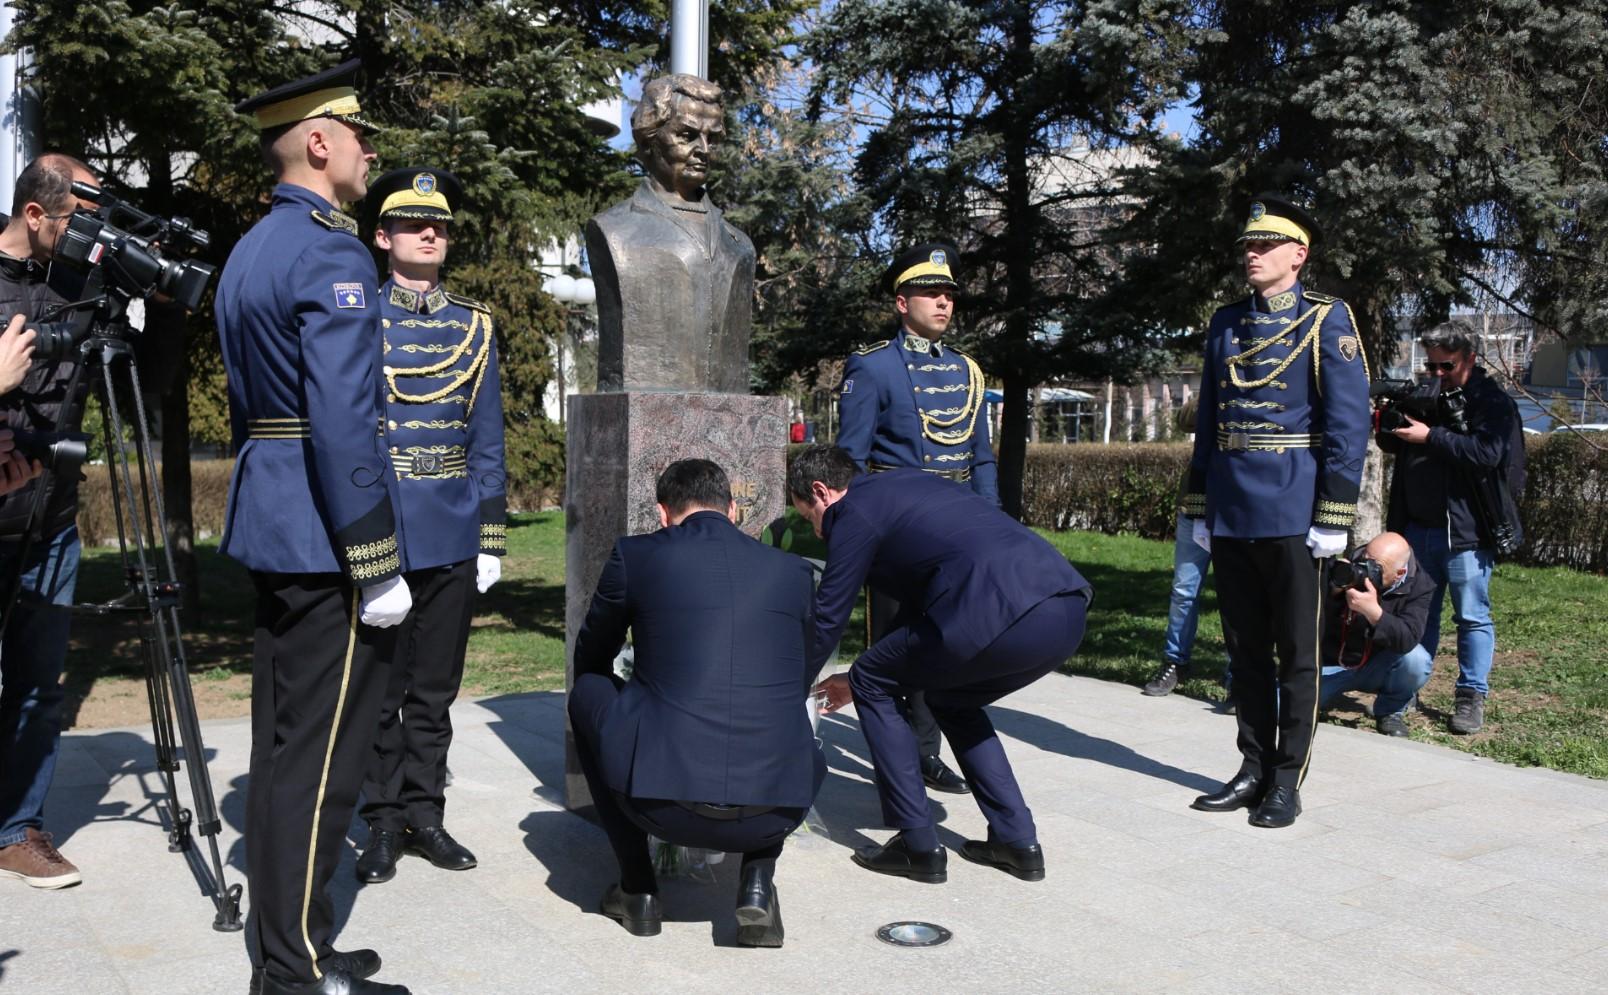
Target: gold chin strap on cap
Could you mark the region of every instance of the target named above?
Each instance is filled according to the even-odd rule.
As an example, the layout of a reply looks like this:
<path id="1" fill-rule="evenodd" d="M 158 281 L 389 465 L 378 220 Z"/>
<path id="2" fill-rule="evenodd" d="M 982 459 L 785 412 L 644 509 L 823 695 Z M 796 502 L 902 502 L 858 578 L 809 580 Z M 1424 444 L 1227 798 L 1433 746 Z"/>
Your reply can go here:
<path id="1" fill-rule="evenodd" d="M 361 110 L 355 91 L 352 87 L 343 86 L 326 89 L 285 99 L 256 110 L 255 115 L 259 129 L 264 130 L 312 118 L 354 116 L 360 114 Z"/>

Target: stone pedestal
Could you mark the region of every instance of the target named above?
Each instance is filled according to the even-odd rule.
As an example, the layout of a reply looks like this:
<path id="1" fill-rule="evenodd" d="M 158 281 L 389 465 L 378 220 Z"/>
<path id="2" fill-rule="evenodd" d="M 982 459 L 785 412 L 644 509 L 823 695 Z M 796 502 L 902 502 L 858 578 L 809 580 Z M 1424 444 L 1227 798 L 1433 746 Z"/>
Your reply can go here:
<path id="1" fill-rule="evenodd" d="M 729 474 L 742 530 L 755 537 L 786 508 L 787 400 L 739 394 L 666 392 L 618 392 L 571 396 L 568 400 L 566 451 L 566 692 L 574 682 L 574 644 L 600 575 L 618 537 L 655 531 L 659 526 L 654 498 L 656 478 L 669 463 L 686 458 L 705 458 L 717 463 Z M 585 808 L 592 801 L 576 759 L 573 736 L 566 720 L 566 799 L 570 809 Z"/>

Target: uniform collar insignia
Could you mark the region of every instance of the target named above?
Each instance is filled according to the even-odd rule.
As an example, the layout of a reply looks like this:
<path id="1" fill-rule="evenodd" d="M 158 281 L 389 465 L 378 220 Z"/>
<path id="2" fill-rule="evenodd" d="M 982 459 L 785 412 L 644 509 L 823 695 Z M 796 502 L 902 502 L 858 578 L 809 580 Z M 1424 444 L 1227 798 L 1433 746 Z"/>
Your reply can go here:
<path id="1" fill-rule="evenodd" d="M 433 314 L 447 306 L 448 302 L 447 296 L 438 284 L 424 296 L 424 310 L 428 313 Z"/>
<path id="2" fill-rule="evenodd" d="M 1275 313 L 1291 309 L 1296 305 L 1297 296 L 1294 290 L 1288 290 L 1264 299 L 1268 312 Z"/>
<path id="3" fill-rule="evenodd" d="M 904 349 L 926 355 L 941 356 L 942 352 L 941 344 L 918 335 L 905 331 L 903 337 Z"/>
<path id="4" fill-rule="evenodd" d="M 388 296 L 389 303 L 410 312 L 419 312 L 434 314 L 447 306 L 449 302 L 447 295 L 439 285 L 424 294 L 392 283 Z"/>
<path id="5" fill-rule="evenodd" d="M 419 296 L 414 290 L 393 284 L 389 292 L 388 299 L 391 304 L 411 312 L 417 311 Z"/>

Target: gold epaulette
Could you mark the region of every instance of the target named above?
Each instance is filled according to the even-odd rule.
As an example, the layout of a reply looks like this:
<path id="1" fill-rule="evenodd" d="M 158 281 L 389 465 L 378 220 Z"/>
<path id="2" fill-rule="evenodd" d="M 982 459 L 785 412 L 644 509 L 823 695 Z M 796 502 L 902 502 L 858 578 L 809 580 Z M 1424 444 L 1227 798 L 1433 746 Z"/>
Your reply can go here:
<path id="1" fill-rule="evenodd" d="M 445 295 L 449 301 L 472 310 L 480 311 L 489 315 L 491 314 L 491 308 L 483 302 L 469 298 L 450 292 L 445 292 Z"/>
<path id="2" fill-rule="evenodd" d="M 1336 297 L 1309 290 L 1303 290 L 1303 296 L 1305 299 L 1318 304 L 1333 304 L 1338 300 Z"/>
<path id="3" fill-rule="evenodd" d="M 360 234 L 356 220 L 338 210 L 333 210 L 327 214 L 317 210 L 310 211 L 313 220 L 323 226 L 333 231 L 342 231 L 356 237 Z"/>
<path id="4" fill-rule="evenodd" d="M 880 341 L 856 350 L 855 354 L 864 356 L 884 348 L 891 345 L 892 339 Z"/>

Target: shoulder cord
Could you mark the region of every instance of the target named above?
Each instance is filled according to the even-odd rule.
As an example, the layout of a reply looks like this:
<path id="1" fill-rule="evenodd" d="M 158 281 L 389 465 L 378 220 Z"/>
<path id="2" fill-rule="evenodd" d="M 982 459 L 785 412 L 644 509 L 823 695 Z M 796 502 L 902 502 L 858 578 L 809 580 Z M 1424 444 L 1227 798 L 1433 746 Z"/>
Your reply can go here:
<path id="1" fill-rule="evenodd" d="M 472 408 L 489 357 L 491 324 L 479 310 L 472 310 L 473 316 L 468 334 L 446 358 L 436 363 L 415 367 L 400 367 L 387 365 L 385 374 L 391 393 L 401 400 L 413 403 L 431 403 L 440 401 L 472 379 L 475 385 L 468 400 L 468 407 Z M 443 372 L 455 364 L 469 348 L 484 325 L 484 341 L 467 368 L 454 374 L 446 385 L 427 394 L 409 394 L 399 387 L 399 378 L 423 376 Z"/>
<path id="2" fill-rule="evenodd" d="M 1260 388 L 1271 383 L 1299 358 L 1301 354 L 1317 340 L 1331 305 L 1317 305 L 1309 310 L 1289 326 L 1284 333 L 1226 359 L 1225 363 L 1234 386 L 1242 390 Z M 1255 380 L 1243 380 L 1239 371 L 1239 365 L 1269 347 L 1285 335 L 1292 333 L 1315 316 L 1313 326 L 1284 360 L 1265 376 Z"/>
<path id="3" fill-rule="evenodd" d="M 982 373 L 977 363 L 968 356 L 961 354 L 967 364 L 969 377 L 967 402 L 952 418 L 943 418 L 918 409 L 924 435 L 934 442 L 944 445 L 961 445 L 972 437 L 976 417 L 981 408 L 984 395 Z M 942 431 L 954 428 L 964 422 L 966 427 L 957 431 Z"/>

